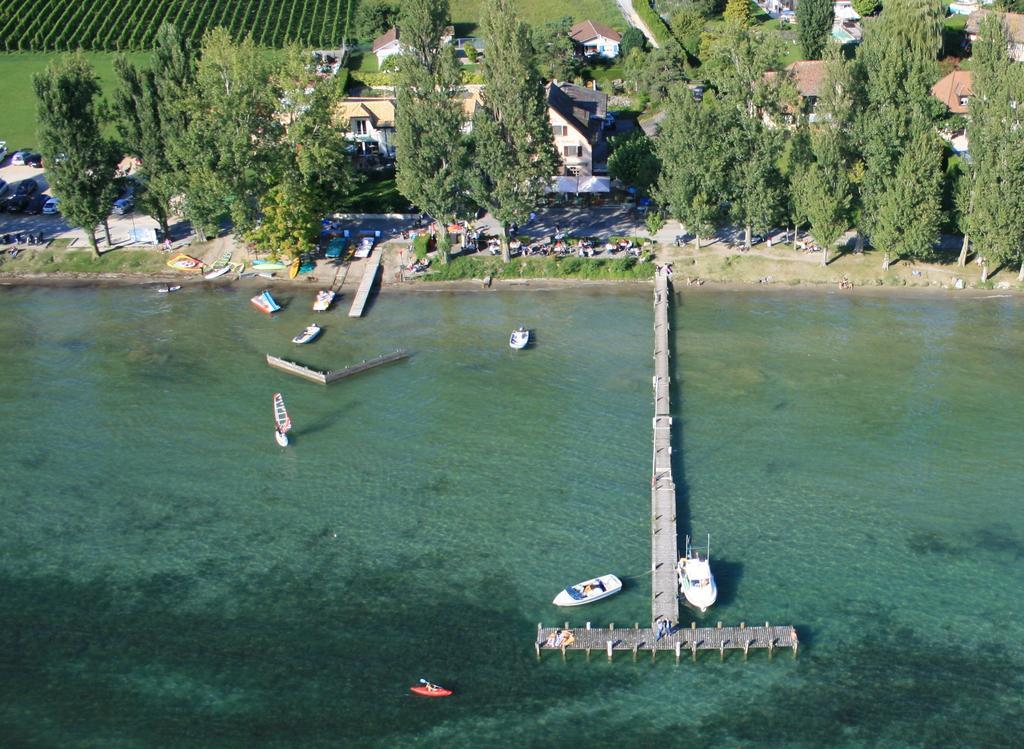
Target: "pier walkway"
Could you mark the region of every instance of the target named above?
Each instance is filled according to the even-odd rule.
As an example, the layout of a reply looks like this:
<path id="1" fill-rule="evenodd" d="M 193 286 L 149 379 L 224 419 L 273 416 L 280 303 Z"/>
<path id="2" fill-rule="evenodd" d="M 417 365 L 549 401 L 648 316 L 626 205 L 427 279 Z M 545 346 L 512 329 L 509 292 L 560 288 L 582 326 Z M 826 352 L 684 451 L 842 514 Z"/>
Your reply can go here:
<path id="1" fill-rule="evenodd" d="M 304 365 L 267 354 L 266 358 L 267 364 L 271 367 L 320 384 L 329 384 L 337 380 L 347 377 L 396 361 L 407 358 L 410 354 L 404 350 L 398 350 L 391 353 L 382 355 L 338 370 L 320 371 Z"/>
<path id="2" fill-rule="evenodd" d="M 669 304 L 670 288 L 667 274 L 659 270 L 655 278 L 654 303 L 654 374 L 653 383 L 654 399 L 651 515 L 652 591 L 652 623 L 663 619 L 675 624 L 679 621 L 678 585 L 675 570 L 678 559 L 678 545 L 676 523 L 676 491 L 672 473 L 672 458 L 670 386 Z"/>
<path id="3" fill-rule="evenodd" d="M 635 660 L 639 650 L 650 650 L 653 660 L 659 650 L 674 652 L 677 664 L 685 651 L 696 661 L 698 651 L 718 651 L 723 660 L 726 650 L 742 650 L 745 659 L 750 649 L 767 650 L 770 657 L 776 648 L 790 648 L 795 657 L 799 646 L 798 633 L 793 626 L 748 626 L 741 622 L 739 626 L 697 627 L 694 621 L 689 628 L 679 626 L 679 589 L 675 570 L 679 553 L 676 522 L 676 489 L 672 473 L 672 444 L 671 433 L 669 311 L 671 296 L 670 274 L 667 268 L 659 268 L 655 276 L 654 295 L 654 360 L 653 392 L 654 402 L 651 495 L 651 552 L 652 556 L 651 627 L 615 628 L 614 623 L 605 628 L 595 628 L 587 621 L 585 627 L 570 628 L 568 621 L 560 628 L 537 626 L 537 638 L 534 643 L 537 659 L 547 650 L 561 651 L 564 660 L 568 651 L 586 651 L 589 660 L 592 651 L 604 652 L 611 661 L 614 651 L 631 651 Z"/>
<path id="4" fill-rule="evenodd" d="M 383 247 L 379 246 L 374 248 L 363 269 L 363 274 L 352 304 L 348 316 L 357 318 L 362 316 L 364 309 L 374 285 L 380 266 L 383 253 Z"/>

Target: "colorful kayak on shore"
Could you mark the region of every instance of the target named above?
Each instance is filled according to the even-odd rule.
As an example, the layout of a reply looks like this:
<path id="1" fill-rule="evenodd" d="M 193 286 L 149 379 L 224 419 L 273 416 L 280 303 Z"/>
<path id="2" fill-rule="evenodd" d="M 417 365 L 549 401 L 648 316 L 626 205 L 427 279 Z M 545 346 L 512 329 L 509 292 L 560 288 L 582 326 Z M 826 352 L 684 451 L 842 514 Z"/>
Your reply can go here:
<path id="1" fill-rule="evenodd" d="M 289 267 L 289 278 L 294 279 L 298 275 L 300 268 L 300 263 L 299 259 L 295 259 Z"/>
<path id="2" fill-rule="evenodd" d="M 251 303 L 264 313 L 271 314 L 281 309 L 280 305 L 274 300 L 269 291 L 266 290 L 251 299 Z"/>
<path id="3" fill-rule="evenodd" d="M 204 274 L 204 280 L 212 280 L 220 277 L 225 275 L 233 269 L 229 266 L 224 266 L 209 273 Z"/>
<path id="4" fill-rule="evenodd" d="M 259 271 L 282 270 L 286 269 L 289 266 L 284 263 L 276 261 L 266 260 L 253 260 L 250 266 L 255 270 Z"/>
<path id="5" fill-rule="evenodd" d="M 189 272 L 197 272 L 201 271 L 204 264 L 201 260 L 182 253 L 178 253 L 165 264 L 172 269 Z"/>

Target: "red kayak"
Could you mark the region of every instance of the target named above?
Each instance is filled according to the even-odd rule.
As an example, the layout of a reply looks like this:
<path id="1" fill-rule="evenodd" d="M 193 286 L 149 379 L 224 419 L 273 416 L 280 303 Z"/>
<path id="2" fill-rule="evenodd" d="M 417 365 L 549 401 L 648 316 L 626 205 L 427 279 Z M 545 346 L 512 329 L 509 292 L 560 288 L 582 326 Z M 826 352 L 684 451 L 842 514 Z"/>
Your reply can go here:
<path id="1" fill-rule="evenodd" d="M 416 694 L 427 697 L 444 697 L 451 696 L 453 692 L 437 685 L 431 684 L 421 684 L 410 688 L 410 691 Z"/>

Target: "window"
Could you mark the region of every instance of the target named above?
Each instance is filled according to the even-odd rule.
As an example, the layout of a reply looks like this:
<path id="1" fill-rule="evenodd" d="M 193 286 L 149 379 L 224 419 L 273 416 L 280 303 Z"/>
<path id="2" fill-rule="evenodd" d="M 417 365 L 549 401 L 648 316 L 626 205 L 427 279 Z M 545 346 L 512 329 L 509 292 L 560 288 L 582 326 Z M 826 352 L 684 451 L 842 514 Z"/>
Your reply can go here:
<path id="1" fill-rule="evenodd" d="M 367 135 L 367 120 L 363 119 L 354 119 L 353 122 L 353 131 L 358 135 Z"/>
<path id="2" fill-rule="evenodd" d="M 959 98 L 959 102 L 961 106 L 967 106 L 969 100 L 967 96 L 960 96 Z"/>
<path id="3" fill-rule="evenodd" d="M 563 136 L 567 135 L 567 126 L 563 125 L 554 125 L 552 129 L 555 136 Z"/>
<path id="4" fill-rule="evenodd" d="M 582 146 L 576 145 L 572 145 L 570 146 L 563 146 L 563 157 L 582 157 Z"/>

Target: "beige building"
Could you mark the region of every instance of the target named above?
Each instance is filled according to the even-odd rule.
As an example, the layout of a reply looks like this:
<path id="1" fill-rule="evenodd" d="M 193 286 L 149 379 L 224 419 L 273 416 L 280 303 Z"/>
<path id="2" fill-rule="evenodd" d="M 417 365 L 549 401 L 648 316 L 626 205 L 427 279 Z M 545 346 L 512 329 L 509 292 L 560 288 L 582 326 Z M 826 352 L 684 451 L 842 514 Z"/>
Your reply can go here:
<path id="1" fill-rule="evenodd" d="M 555 146 L 562 160 L 561 175 L 575 175 L 588 176 L 607 172 L 607 144 L 603 134 L 607 109 L 608 96 L 601 92 L 567 83 L 556 82 L 547 85 L 548 116 L 551 123 Z"/>
<path id="2" fill-rule="evenodd" d="M 1024 14 L 1010 13 L 1001 13 L 1006 31 L 1009 39 L 1008 44 L 1008 49 L 1011 59 L 1020 62 L 1024 62 Z M 988 10 L 979 10 L 970 14 L 967 21 L 965 30 L 972 44 L 977 38 L 981 20 L 989 13 L 996 12 Z"/>
<path id="3" fill-rule="evenodd" d="M 348 97 L 339 102 L 336 112 L 337 121 L 346 132 L 349 139 L 359 144 L 364 152 L 377 153 L 390 157 L 394 157 L 395 117 L 396 111 L 394 97 Z"/>

